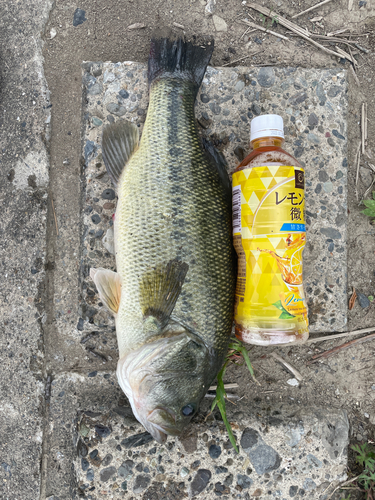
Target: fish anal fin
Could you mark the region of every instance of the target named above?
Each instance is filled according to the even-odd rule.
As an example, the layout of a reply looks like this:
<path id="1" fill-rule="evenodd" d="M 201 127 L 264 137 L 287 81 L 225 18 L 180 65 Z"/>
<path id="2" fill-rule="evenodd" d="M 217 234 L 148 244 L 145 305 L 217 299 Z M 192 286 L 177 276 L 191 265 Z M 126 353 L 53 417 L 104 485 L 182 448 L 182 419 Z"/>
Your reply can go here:
<path id="1" fill-rule="evenodd" d="M 148 271 L 142 276 L 140 284 L 140 303 L 144 319 L 154 319 L 157 326 L 161 329 L 166 325 L 179 297 L 187 273 L 189 268 L 188 264 L 175 259 L 165 263 L 161 264 Z"/>
<path id="2" fill-rule="evenodd" d="M 96 269 L 91 267 L 90 271 L 90 275 L 94 282 L 98 290 L 99 296 L 101 300 L 109 310 L 111 312 L 115 315 L 117 314 L 119 307 L 121 295 L 121 279 L 118 273 L 108 270 L 101 268 Z"/>
<path id="3" fill-rule="evenodd" d="M 116 186 L 123 170 L 126 164 L 129 160 L 131 156 L 138 147 L 139 141 L 139 131 L 137 126 L 133 123 L 123 120 L 121 120 L 108 125 L 104 129 L 102 136 L 102 154 L 106 169 L 114 184 Z"/>

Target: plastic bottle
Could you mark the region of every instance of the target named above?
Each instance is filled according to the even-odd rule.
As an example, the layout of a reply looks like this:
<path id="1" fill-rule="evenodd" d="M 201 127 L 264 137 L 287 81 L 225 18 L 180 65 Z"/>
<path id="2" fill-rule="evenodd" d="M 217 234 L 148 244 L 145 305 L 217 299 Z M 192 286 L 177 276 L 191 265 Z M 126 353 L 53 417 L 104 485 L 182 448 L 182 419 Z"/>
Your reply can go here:
<path id="1" fill-rule="evenodd" d="M 307 307 L 302 282 L 302 254 L 305 243 L 304 192 L 304 169 L 295 158 L 282 149 L 284 139 L 283 122 L 282 117 L 275 115 L 263 115 L 252 119 L 250 142 L 253 150 L 240 164 L 233 175 L 233 224 L 234 244 L 238 257 L 238 273 L 235 303 L 235 331 L 238 338 L 246 343 L 260 345 L 274 345 L 292 343 L 302 343 L 308 339 Z"/>

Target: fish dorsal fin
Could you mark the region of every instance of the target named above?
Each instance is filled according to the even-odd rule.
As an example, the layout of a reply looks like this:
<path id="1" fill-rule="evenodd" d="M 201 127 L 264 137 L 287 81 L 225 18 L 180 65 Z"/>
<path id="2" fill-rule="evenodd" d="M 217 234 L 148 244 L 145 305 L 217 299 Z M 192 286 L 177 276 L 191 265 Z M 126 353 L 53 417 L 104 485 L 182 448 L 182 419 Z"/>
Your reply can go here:
<path id="1" fill-rule="evenodd" d="M 215 171 L 219 177 L 219 180 L 223 187 L 225 192 L 226 197 L 231 205 L 232 203 L 232 186 L 231 181 L 228 174 L 227 167 L 227 163 L 225 158 L 223 154 L 215 148 L 211 141 L 204 138 L 202 140 L 202 144 L 210 165 Z"/>
<path id="2" fill-rule="evenodd" d="M 141 279 L 140 286 L 140 303 L 144 319 L 151 318 L 155 320 L 158 327 L 161 329 L 166 325 L 178 299 L 189 267 L 188 264 L 182 262 L 176 259 L 174 259 L 166 263 L 163 263 L 145 273 Z"/>
<path id="3" fill-rule="evenodd" d="M 90 271 L 90 275 L 94 282 L 98 290 L 100 298 L 107 308 L 115 315 L 117 314 L 119 308 L 121 293 L 121 280 L 119 274 L 115 272 L 101 268 L 96 269 L 91 267 Z"/>
<path id="4" fill-rule="evenodd" d="M 114 184 L 116 186 L 123 170 L 130 157 L 137 148 L 139 143 L 139 131 L 137 126 L 129 121 L 122 120 L 108 125 L 104 128 L 102 136 L 102 154 L 106 169 Z"/>

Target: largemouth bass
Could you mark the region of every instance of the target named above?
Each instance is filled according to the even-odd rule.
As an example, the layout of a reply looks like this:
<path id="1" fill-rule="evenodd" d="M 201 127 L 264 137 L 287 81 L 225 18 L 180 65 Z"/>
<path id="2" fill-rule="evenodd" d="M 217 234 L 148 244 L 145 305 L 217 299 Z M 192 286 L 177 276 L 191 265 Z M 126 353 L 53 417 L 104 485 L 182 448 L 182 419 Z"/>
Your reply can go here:
<path id="1" fill-rule="evenodd" d="M 235 277 L 232 242 L 231 205 L 231 185 L 222 159 L 209 144 L 203 149 L 199 138 L 194 115 L 195 99 L 213 50 L 213 41 L 198 45 L 180 40 L 152 40 L 148 68 L 150 91 L 149 106 L 141 140 L 136 125 L 123 120 L 106 126 L 102 139 L 102 152 L 107 171 L 117 187 L 118 199 L 114 223 L 115 247 L 117 273 L 102 269 L 90 269 L 102 301 L 115 315 L 119 354 L 117 373 L 119 384 L 129 399 L 135 416 L 159 443 L 165 442 L 167 435 L 179 435 L 197 411 L 200 402 L 222 365 L 232 327 Z"/>

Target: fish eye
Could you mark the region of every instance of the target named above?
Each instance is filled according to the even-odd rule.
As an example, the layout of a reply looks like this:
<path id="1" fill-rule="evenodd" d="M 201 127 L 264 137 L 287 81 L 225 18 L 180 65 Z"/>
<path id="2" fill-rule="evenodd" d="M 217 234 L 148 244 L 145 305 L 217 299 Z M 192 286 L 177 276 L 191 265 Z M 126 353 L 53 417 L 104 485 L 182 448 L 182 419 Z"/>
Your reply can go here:
<path id="1" fill-rule="evenodd" d="M 195 405 L 192 404 L 188 404 L 184 406 L 181 411 L 182 413 L 182 415 L 187 417 L 192 416 L 195 412 Z"/>

